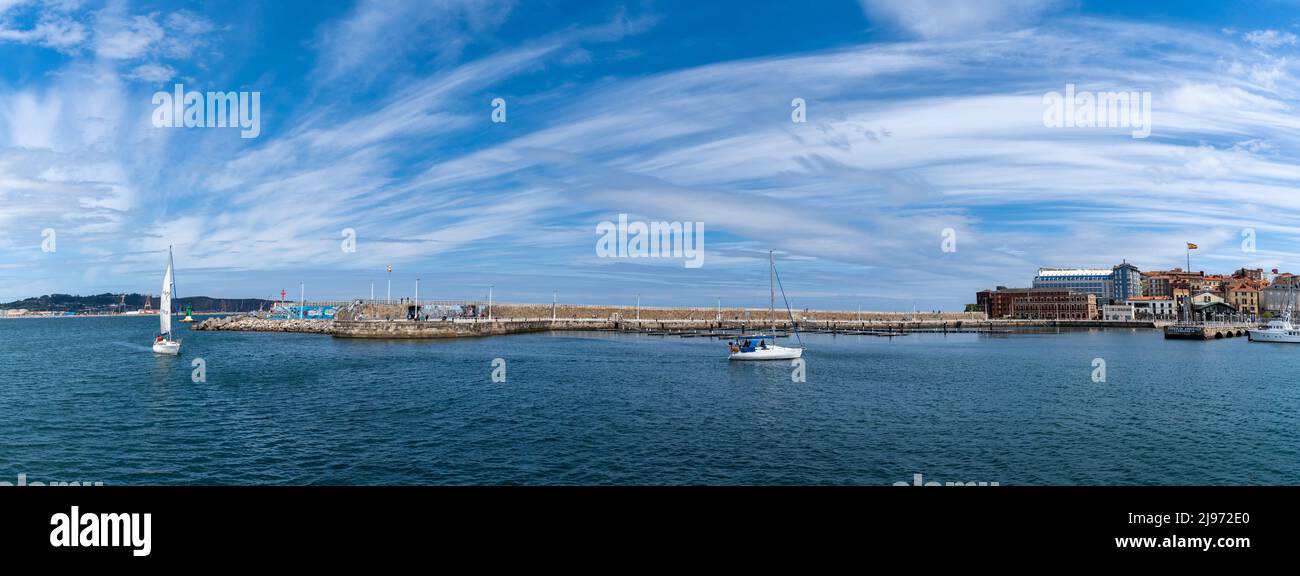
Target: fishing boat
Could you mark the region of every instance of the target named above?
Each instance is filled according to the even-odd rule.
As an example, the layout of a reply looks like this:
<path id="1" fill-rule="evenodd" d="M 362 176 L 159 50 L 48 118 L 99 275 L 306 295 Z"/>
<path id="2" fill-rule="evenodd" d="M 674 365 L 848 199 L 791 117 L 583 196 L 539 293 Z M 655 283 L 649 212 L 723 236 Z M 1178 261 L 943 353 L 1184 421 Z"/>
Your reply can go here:
<path id="1" fill-rule="evenodd" d="M 170 245 L 169 247 L 169 261 L 164 275 L 160 308 L 159 307 L 160 332 L 156 337 L 152 347 L 153 352 L 157 354 L 178 355 L 181 345 L 181 341 L 173 340 L 171 327 L 172 313 L 171 307 L 174 291 L 173 260 Z"/>
<path id="2" fill-rule="evenodd" d="M 776 270 L 773 251 L 769 251 L 769 277 L 770 291 L 769 316 L 771 323 L 771 334 L 741 335 L 729 343 L 730 360 L 742 361 L 757 360 L 787 360 L 801 357 L 803 350 L 802 343 L 790 309 L 788 300 L 781 285 Z M 774 308 L 776 288 L 780 286 L 793 334 L 800 343 L 800 347 L 784 347 L 776 344 L 776 328 Z"/>

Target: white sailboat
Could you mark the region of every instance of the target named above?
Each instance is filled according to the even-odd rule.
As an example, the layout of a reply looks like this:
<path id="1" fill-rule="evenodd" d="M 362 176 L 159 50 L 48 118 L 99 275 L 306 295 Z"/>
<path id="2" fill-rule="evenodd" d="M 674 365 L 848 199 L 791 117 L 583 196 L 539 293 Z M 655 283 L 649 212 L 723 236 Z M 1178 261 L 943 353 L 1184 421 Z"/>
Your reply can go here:
<path id="1" fill-rule="evenodd" d="M 161 301 L 159 312 L 160 326 L 160 332 L 152 346 L 153 353 L 171 355 L 178 355 L 181 345 L 181 341 L 173 340 L 171 327 L 172 305 L 172 299 L 174 290 L 173 263 L 170 245 L 169 248 L 169 261 L 165 273 L 163 281 Z"/>
<path id="2" fill-rule="evenodd" d="M 771 322 L 772 334 L 741 335 L 735 340 L 729 343 L 730 354 L 729 359 L 741 361 L 756 360 L 786 360 L 800 358 L 803 350 L 800 338 L 801 347 L 790 347 L 780 346 L 775 343 L 776 326 L 774 313 L 775 293 L 778 281 L 775 268 L 773 251 L 769 251 L 770 294 L 769 315 Z M 798 332 L 789 309 L 789 305 L 782 286 L 781 290 L 791 322 L 791 328 L 798 339 Z"/>

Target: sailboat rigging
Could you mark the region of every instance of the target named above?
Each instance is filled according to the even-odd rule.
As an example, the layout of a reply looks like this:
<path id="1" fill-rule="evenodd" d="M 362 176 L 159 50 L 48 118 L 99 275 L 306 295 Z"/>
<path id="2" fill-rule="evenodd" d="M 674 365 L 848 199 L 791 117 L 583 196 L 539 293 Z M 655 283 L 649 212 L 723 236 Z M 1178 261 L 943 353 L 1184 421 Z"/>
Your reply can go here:
<path id="1" fill-rule="evenodd" d="M 769 276 L 770 290 L 769 313 L 771 334 L 741 335 L 729 344 L 730 353 L 729 360 L 782 360 L 800 358 L 803 351 L 803 346 L 785 293 L 776 270 L 773 251 L 769 251 Z M 780 287 L 790 321 L 791 329 L 799 342 L 799 347 L 788 347 L 780 346 L 775 343 L 776 326 L 775 311 L 775 291 Z"/>

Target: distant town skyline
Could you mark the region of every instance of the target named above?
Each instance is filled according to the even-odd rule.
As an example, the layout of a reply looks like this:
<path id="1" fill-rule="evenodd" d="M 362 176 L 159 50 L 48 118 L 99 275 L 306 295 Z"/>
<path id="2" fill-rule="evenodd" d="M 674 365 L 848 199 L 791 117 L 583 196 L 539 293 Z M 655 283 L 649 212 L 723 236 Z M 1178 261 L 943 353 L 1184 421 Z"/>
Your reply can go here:
<path id="1" fill-rule="evenodd" d="M 0 302 L 50 294 L 157 293 L 168 245 L 175 247 L 178 295 L 268 299 L 304 287 L 308 298 L 349 299 L 384 291 L 392 264 L 393 297 L 426 296 L 482 300 L 491 286 L 500 301 L 592 303 L 670 306 L 763 306 L 768 296 L 766 258 L 772 248 L 793 308 L 960 311 L 978 290 L 1025 283 L 1038 268 L 1108 267 L 1125 260 L 1143 270 L 1185 267 L 1185 243 L 1194 242 L 1193 269 L 1300 269 L 1296 152 L 1296 17 L 1288 3 L 1004 0 L 961 11 L 940 0 L 847 0 L 815 3 L 557 2 L 542 5 L 504 0 L 351 3 L 253 2 L 230 7 L 119 0 L 78 2 L 0 1 L 0 137 Z M 621 216 L 644 222 L 701 223 L 704 243 L 696 268 L 677 260 L 602 255 L 598 227 Z M 205 118 L 257 103 L 257 130 L 186 128 L 181 116 L 154 123 L 155 95 L 179 86 L 201 93 Z M 230 110 L 215 107 L 208 94 L 235 93 Z M 1128 115 L 1107 114 L 1121 95 Z"/>

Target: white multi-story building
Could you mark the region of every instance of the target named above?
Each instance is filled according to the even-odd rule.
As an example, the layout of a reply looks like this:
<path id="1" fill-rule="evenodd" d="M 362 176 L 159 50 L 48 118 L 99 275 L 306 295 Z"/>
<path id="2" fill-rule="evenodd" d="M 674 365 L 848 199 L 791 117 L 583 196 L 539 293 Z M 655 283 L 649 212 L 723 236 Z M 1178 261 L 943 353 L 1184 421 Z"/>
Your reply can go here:
<path id="1" fill-rule="evenodd" d="M 1107 304 L 1102 307 L 1102 319 L 1113 321 L 1133 321 L 1135 317 L 1134 308 L 1131 304 Z"/>
<path id="2" fill-rule="evenodd" d="M 1033 280 L 1033 288 L 1062 288 L 1077 292 L 1090 293 L 1094 294 L 1100 299 L 1106 297 L 1108 291 L 1106 285 L 1111 273 L 1110 269 L 1088 269 L 1078 268 L 1070 269 L 1040 268 Z"/>
<path id="3" fill-rule="evenodd" d="M 1163 297 L 1142 296 L 1128 299 L 1126 303 L 1133 307 L 1135 319 L 1175 319 L 1178 314 L 1177 305 L 1173 298 Z"/>

